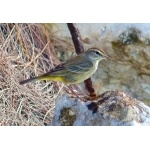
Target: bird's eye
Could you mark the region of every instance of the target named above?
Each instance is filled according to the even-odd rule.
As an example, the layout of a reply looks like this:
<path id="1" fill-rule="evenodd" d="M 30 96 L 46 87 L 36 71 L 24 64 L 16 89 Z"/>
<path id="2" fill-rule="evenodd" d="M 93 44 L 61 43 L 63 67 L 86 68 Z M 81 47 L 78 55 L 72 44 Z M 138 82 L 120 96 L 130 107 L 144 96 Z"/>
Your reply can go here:
<path id="1" fill-rule="evenodd" d="M 97 50 L 96 53 L 95 51 L 96 55 L 100 55 L 100 54 Z"/>

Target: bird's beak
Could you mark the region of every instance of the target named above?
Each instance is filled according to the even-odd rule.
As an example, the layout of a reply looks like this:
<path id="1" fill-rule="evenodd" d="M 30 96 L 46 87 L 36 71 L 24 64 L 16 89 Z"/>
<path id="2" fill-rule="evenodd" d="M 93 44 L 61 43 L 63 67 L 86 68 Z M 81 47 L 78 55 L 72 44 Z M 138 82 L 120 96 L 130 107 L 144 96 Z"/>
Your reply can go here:
<path id="1" fill-rule="evenodd" d="M 110 56 L 106 55 L 105 54 L 105 58 L 109 60 L 113 60 L 112 59 Z"/>
<path id="2" fill-rule="evenodd" d="M 105 53 L 104 50 L 101 49 L 101 51 L 104 53 L 102 53 L 105 59 L 112 60 L 112 58 Z"/>
<path id="3" fill-rule="evenodd" d="M 93 47 L 94 49 L 98 49 L 102 54 L 104 58 L 104 59 L 113 60 L 110 56 L 107 55 L 103 49 L 95 47 Z M 91 48 L 91 49 L 92 49 L 93 48 Z"/>
<path id="4" fill-rule="evenodd" d="M 106 54 L 104 50 L 100 49 L 99 49 L 102 53 L 103 57 L 108 60 L 115 61 L 123 61 L 121 60 L 112 58 L 108 55 Z"/>
<path id="5" fill-rule="evenodd" d="M 122 61 L 118 59 L 114 59 L 109 56 L 105 54 L 105 56 L 104 56 L 107 60 L 114 61 Z"/>

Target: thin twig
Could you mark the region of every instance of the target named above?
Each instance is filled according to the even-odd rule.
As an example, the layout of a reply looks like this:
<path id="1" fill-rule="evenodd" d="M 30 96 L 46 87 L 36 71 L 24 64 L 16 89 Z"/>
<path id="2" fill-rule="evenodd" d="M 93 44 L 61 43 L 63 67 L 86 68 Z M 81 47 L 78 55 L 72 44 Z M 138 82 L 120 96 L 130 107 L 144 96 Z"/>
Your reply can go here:
<path id="1" fill-rule="evenodd" d="M 76 24 L 71 23 L 67 23 L 69 29 L 71 34 L 72 38 L 75 48 L 77 54 L 80 54 L 84 52 L 84 49 L 81 37 L 80 33 L 76 25 Z"/>
<path id="2" fill-rule="evenodd" d="M 67 25 L 71 34 L 75 49 L 77 54 L 80 54 L 84 52 L 84 49 L 82 39 L 79 31 L 76 24 L 74 23 L 67 23 Z M 86 87 L 89 92 L 91 97 L 96 97 L 95 91 L 92 85 L 92 83 L 91 78 L 88 78 L 88 79 L 84 81 Z"/>

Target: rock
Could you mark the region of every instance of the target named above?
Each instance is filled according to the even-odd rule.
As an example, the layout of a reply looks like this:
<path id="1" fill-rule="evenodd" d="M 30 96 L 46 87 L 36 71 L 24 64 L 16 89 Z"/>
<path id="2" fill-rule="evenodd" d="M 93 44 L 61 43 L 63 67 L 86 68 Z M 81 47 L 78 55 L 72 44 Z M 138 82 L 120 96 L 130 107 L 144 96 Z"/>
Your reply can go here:
<path id="1" fill-rule="evenodd" d="M 67 95 L 64 95 L 58 98 L 56 102 L 55 112 L 54 117 L 52 123 L 52 125 L 57 126 L 106 126 L 133 126 L 150 125 L 150 108 L 143 103 L 129 96 L 122 92 L 116 91 L 108 91 L 98 97 L 97 97 L 96 101 L 92 102 L 90 101 L 84 102 L 82 101 L 78 98 L 71 98 Z"/>
<path id="2" fill-rule="evenodd" d="M 101 23 L 99 24 L 77 24 L 81 34 L 84 44 L 84 48 L 95 47 L 99 47 L 104 49 L 108 55 L 115 59 L 121 60 L 119 61 L 112 61 L 104 60 L 99 63 L 99 67 L 95 74 L 92 77 L 95 89 L 102 89 L 97 91 L 97 94 L 101 94 L 106 91 L 116 90 L 120 90 L 125 92 L 135 98 L 139 100 L 146 101 L 144 100 L 150 101 L 150 33 L 150 24 L 113 24 Z M 73 51 L 74 51 L 72 44 L 72 40 L 68 29 L 66 24 L 57 24 L 58 28 L 54 28 L 60 32 L 58 36 L 64 40 L 66 39 L 67 43 L 71 43 L 66 45 L 62 44 L 62 48 L 55 48 L 55 50 L 61 50 L 60 56 L 62 56 L 61 60 L 64 60 L 73 56 Z M 83 88 L 85 87 L 81 84 Z M 68 57 L 64 57 L 63 56 L 67 56 Z"/>

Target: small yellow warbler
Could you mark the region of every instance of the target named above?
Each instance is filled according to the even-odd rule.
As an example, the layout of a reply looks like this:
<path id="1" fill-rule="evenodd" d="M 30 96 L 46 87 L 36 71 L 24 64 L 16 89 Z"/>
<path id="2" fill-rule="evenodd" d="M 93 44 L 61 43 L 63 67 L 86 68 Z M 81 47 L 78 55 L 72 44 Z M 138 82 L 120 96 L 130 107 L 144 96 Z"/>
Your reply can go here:
<path id="1" fill-rule="evenodd" d="M 35 77 L 21 81 L 20 84 L 24 84 L 30 82 L 30 81 L 43 80 L 47 80 L 64 82 L 66 84 L 73 84 L 80 83 L 92 76 L 95 72 L 97 70 L 99 61 L 103 59 L 109 58 L 102 50 L 95 48 L 91 48 L 86 51 L 85 52 L 70 59 L 64 63 L 61 64 L 57 66 L 53 69 L 46 73 L 40 76 Z"/>

